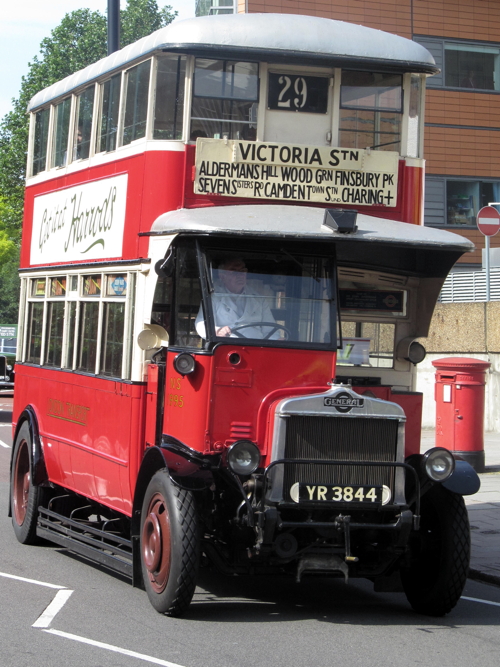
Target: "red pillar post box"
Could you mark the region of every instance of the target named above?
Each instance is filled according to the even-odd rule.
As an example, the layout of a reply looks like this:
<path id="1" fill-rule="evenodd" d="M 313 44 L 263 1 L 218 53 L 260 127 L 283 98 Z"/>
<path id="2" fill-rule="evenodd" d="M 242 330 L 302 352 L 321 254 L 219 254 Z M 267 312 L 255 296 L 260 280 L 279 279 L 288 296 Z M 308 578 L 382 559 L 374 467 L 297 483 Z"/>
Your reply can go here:
<path id="1" fill-rule="evenodd" d="M 477 472 L 483 472 L 485 464 L 484 437 L 485 375 L 490 363 L 471 358 L 457 357 L 440 359 L 432 362 L 436 369 L 435 397 L 436 401 L 436 446 L 448 448 L 456 457 L 461 458 L 471 464 Z"/>

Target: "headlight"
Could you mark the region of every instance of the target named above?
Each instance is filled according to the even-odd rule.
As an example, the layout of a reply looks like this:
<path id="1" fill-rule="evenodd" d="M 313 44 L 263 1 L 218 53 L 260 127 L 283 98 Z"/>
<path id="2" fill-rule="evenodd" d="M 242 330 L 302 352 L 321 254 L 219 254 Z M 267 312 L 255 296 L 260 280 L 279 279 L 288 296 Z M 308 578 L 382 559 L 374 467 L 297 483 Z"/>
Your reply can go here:
<path id="1" fill-rule="evenodd" d="M 173 362 L 174 367 L 176 371 L 180 374 L 184 376 L 190 374 L 194 372 L 196 363 L 194 358 L 191 354 L 185 353 L 179 353 L 175 358 Z"/>
<path id="2" fill-rule="evenodd" d="M 228 465 L 233 472 L 239 475 L 250 475 L 258 468 L 260 461 L 260 451 L 256 445 L 252 442 L 247 440 L 242 440 L 233 444 L 227 451 L 227 461 Z"/>
<path id="3" fill-rule="evenodd" d="M 451 475 L 455 468 L 455 461 L 453 455 L 447 449 L 441 448 L 434 448 L 429 450 L 423 455 L 422 464 L 428 477 L 434 481 L 439 482 L 446 481 Z"/>

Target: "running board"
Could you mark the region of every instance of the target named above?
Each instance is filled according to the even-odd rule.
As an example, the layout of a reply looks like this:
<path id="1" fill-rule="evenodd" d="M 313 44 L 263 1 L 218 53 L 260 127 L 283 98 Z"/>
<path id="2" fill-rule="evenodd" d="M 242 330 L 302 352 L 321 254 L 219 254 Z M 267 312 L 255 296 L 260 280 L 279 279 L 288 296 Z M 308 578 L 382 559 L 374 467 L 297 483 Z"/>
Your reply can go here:
<path id="1" fill-rule="evenodd" d="M 46 508 L 39 507 L 38 525 L 36 531 L 37 535 L 66 548 L 106 567 L 114 571 L 132 578 L 133 570 L 132 542 L 120 536 L 95 527 L 87 523 L 66 517 Z"/>

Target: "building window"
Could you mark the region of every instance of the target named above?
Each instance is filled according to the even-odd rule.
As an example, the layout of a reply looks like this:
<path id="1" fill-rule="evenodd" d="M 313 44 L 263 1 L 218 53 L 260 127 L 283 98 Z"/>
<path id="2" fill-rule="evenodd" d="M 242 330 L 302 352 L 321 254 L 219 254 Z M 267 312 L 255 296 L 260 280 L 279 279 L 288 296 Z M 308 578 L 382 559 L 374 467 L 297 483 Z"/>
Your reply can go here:
<path id="1" fill-rule="evenodd" d="M 216 15 L 223 14 L 230 14 L 235 13 L 234 0 L 196 0 L 195 13 L 196 16 Z"/>
<path id="2" fill-rule="evenodd" d="M 478 212 L 482 207 L 494 202 L 500 202 L 500 181 L 480 181 L 474 180 L 434 177 L 426 177 L 425 211 L 425 224 L 434 226 L 476 227 L 476 217 Z"/>
<path id="3" fill-rule="evenodd" d="M 256 135 L 257 106 L 259 86 L 258 63 L 197 59 L 195 66 L 190 136 L 191 140 L 202 137 L 255 140 Z"/>
<path id="4" fill-rule="evenodd" d="M 445 64 L 445 86 L 450 87 L 469 88 L 487 90 L 500 90 L 499 64 L 500 48 L 488 46 L 445 42 L 444 46 Z"/>
<path id="5" fill-rule="evenodd" d="M 500 46 L 496 44 L 489 44 L 464 41 L 456 42 L 428 37 L 418 37 L 414 39 L 430 51 L 434 58 L 437 66 L 441 71 L 427 80 L 427 87 L 434 88 L 454 88 L 487 91 L 500 91 Z"/>

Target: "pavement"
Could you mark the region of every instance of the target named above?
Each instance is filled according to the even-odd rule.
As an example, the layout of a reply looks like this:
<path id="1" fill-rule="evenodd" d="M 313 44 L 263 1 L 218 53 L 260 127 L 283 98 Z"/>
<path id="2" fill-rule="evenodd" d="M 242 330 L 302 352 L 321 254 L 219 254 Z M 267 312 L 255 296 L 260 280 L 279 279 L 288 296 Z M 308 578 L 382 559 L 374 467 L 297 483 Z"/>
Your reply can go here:
<path id="1" fill-rule="evenodd" d="M 500 585 L 500 433 L 484 433 L 485 472 L 479 475 L 481 482 L 481 488 L 475 495 L 465 497 L 471 528 L 471 552 L 470 577 L 479 580 L 494 584 Z M 432 428 L 422 430 L 421 449 L 422 453 L 435 445 L 435 432 Z"/>

